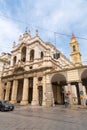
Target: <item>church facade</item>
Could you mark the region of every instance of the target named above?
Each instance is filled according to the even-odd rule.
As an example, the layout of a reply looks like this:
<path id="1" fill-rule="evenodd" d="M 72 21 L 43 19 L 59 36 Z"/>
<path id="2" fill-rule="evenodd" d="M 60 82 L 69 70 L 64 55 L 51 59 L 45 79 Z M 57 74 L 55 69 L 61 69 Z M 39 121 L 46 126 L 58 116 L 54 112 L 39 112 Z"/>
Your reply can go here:
<path id="1" fill-rule="evenodd" d="M 4 99 L 5 100 L 15 104 L 18 103 L 21 105 L 27 105 L 27 104 L 44 106 L 49 107 L 54 105 L 55 104 L 64 104 L 65 96 L 68 92 L 69 98 L 69 100 L 71 105 L 78 104 L 84 104 L 83 99 L 85 99 L 87 95 L 87 67 L 86 65 L 82 65 L 81 56 L 79 48 L 79 45 L 74 35 L 73 34 L 70 42 L 72 63 L 69 59 L 68 59 L 53 45 L 51 43 L 42 41 L 40 37 L 38 35 L 38 31 L 36 31 L 36 35 L 32 38 L 29 31 L 28 33 L 27 31 L 23 34 L 24 35 L 19 37 L 19 40 L 17 46 L 15 42 L 14 43 L 11 53 L 10 65 L 4 67 L 3 73 L 1 77 L 0 90 L 0 100 Z"/>

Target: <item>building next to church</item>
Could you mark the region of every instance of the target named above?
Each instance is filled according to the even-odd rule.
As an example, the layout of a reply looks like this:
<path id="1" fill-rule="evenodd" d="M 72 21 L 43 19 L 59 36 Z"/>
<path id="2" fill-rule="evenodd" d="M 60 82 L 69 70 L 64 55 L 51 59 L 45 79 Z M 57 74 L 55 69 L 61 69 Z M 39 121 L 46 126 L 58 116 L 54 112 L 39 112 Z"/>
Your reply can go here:
<path id="1" fill-rule="evenodd" d="M 82 64 L 80 51 L 79 48 L 79 44 L 74 35 L 72 33 L 72 37 L 70 42 L 72 62 L 58 50 L 55 46 L 48 42 L 44 42 L 38 35 L 38 31 L 36 31 L 36 33 L 35 37 L 31 37 L 30 32 L 26 31 L 23 35 L 19 37 L 19 40 L 17 45 L 14 41 L 13 47 L 11 53 L 11 57 L 9 66 L 4 66 L 3 72 L 1 77 L 0 90 L 0 99 L 5 99 L 5 100 L 15 104 L 18 103 L 21 105 L 25 105 L 29 104 L 34 105 L 39 105 L 49 107 L 54 105 L 54 103 L 57 104 L 64 104 L 65 95 L 68 93 L 69 97 L 69 100 L 71 105 L 78 104 L 84 104 L 83 99 L 86 98 L 87 92 L 87 66 Z"/>
<path id="2" fill-rule="evenodd" d="M 10 62 L 10 57 L 11 57 L 10 53 L 2 53 L 0 57 L 0 87 L 1 85 L 1 78 L 3 74 L 4 69 L 5 65 L 6 67 L 9 66 Z M 0 98 L 1 96 L 2 92 L 1 94 L 2 88 L 1 86 L 0 89 Z"/>

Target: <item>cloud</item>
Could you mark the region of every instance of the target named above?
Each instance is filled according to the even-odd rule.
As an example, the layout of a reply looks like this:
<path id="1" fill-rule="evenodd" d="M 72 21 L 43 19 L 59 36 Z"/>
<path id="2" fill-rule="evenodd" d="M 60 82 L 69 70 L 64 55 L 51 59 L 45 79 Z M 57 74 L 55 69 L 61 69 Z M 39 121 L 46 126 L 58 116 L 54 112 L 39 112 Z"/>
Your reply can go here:
<path id="1" fill-rule="evenodd" d="M 86 19 L 87 13 L 87 1 L 85 0 L 73 0 L 72 2 L 69 0 L 45 0 L 43 1 L 39 0 L 35 0 L 34 2 L 30 0 L 26 0 L 26 2 L 23 0 L 17 0 L 13 1 L 7 0 L 8 1 L 2 0 L 0 0 L 0 14 L 9 16 L 10 17 L 15 18 L 24 22 L 18 22 L 12 19 L 8 19 L 0 17 L 0 27 L 1 31 L 0 34 L 1 40 L 0 42 L 4 44 L 3 45 L 0 44 L 1 47 L 2 45 L 2 48 L 0 51 L 4 50 L 4 47 L 5 49 L 7 45 L 10 46 L 9 42 L 10 43 L 12 44 L 12 42 L 16 39 L 17 39 L 21 32 L 23 32 L 27 25 L 33 35 L 34 32 L 36 28 L 37 29 L 38 27 L 40 38 L 41 36 L 42 40 L 48 41 L 53 43 L 54 44 L 55 44 L 54 33 L 52 32 L 58 31 L 56 32 L 67 34 L 72 34 L 72 32 L 78 37 L 83 37 L 87 36 L 87 29 L 86 31 L 87 23 L 87 17 Z M 70 37 L 63 36 L 61 35 L 57 35 L 56 40 L 56 47 L 60 49 L 65 55 L 69 57 L 70 50 L 68 51 L 67 51 L 69 48 Z M 83 60 L 86 59 L 87 52 L 84 51 L 84 46 L 87 48 L 86 41 L 82 40 L 81 40 L 77 38 L 78 42 L 79 40 Z"/>
<path id="2" fill-rule="evenodd" d="M 15 23 L 11 21 L 6 19 L 7 18 L 2 18 L 4 19 L 0 19 L 0 52 L 6 52 L 4 51 L 8 52 L 11 51 L 12 46 L 13 42 L 14 39 L 15 41 L 20 34 L 21 34 L 21 31 L 18 27 L 16 23 L 15 25 Z"/>

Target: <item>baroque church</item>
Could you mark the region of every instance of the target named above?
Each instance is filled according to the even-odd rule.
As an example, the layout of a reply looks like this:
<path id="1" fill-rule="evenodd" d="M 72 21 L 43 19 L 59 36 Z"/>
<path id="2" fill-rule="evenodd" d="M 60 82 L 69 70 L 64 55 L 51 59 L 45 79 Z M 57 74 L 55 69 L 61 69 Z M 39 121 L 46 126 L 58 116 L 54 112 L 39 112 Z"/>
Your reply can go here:
<path id="1" fill-rule="evenodd" d="M 75 105 L 77 104 L 82 105 L 84 104 L 83 99 L 85 99 L 87 95 L 87 66 L 82 64 L 80 51 L 79 48 L 79 44 L 76 38 L 73 33 L 70 41 L 71 53 L 71 57 L 72 61 L 71 61 L 57 49 L 56 48 L 55 46 L 48 42 L 44 42 L 39 36 L 37 30 L 35 37 L 31 37 L 30 32 L 26 31 L 23 35 L 19 37 L 18 45 L 14 42 L 10 57 L 10 62 L 8 65 L 4 63 L 3 71 L 0 80 L 0 100 L 5 99 L 3 100 L 9 101 L 14 104 L 19 103 L 17 104 L 23 105 L 27 105 L 27 104 L 39 106 L 43 106 L 47 107 L 54 106 L 54 104 L 64 104 L 65 96 L 67 93 L 69 96 L 69 100 L 71 105 Z"/>

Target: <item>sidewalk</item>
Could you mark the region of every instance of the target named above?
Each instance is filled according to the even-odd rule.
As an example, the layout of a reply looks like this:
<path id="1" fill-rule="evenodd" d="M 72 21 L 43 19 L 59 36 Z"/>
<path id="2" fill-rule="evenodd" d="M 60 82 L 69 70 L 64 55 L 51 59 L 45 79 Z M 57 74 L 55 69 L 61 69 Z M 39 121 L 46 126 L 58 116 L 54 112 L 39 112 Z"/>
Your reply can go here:
<path id="1" fill-rule="evenodd" d="M 21 105 L 17 104 L 16 103 L 15 108 L 16 108 L 20 109 L 18 108 L 23 109 L 29 109 L 27 108 L 35 109 L 33 108 L 37 109 L 36 108 L 38 109 L 43 108 L 47 108 L 48 109 L 52 108 L 55 109 L 53 108 L 61 109 L 65 109 L 65 107 L 64 105 L 56 105 L 52 107 L 49 107 L 39 106 L 25 105 Z M 66 109 L 68 108 L 69 109 L 76 109 L 74 110 L 81 109 L 87 109 L 87 106 L 79 105 L 69 105 Z"/>
<path id="2" fill-rule="evenodd" d="M 68 107 L 71 109 L 87 109 L 87 106 L 81 105 L 72 105 Z"/>

